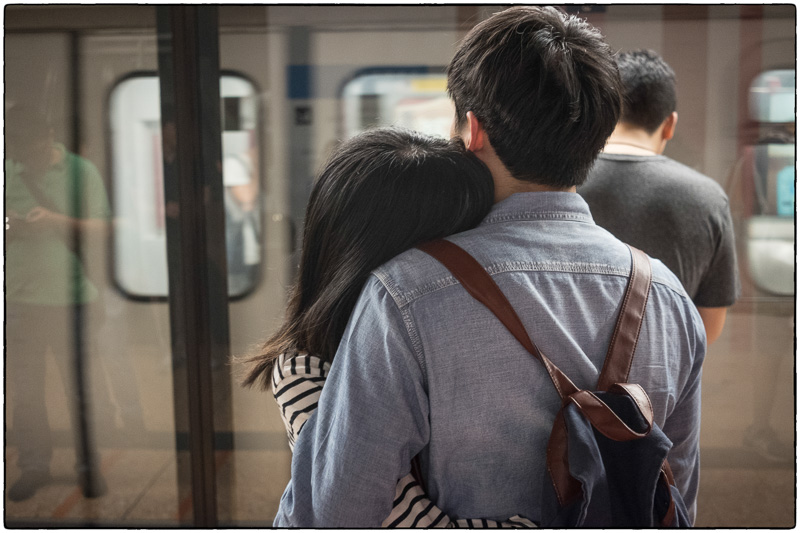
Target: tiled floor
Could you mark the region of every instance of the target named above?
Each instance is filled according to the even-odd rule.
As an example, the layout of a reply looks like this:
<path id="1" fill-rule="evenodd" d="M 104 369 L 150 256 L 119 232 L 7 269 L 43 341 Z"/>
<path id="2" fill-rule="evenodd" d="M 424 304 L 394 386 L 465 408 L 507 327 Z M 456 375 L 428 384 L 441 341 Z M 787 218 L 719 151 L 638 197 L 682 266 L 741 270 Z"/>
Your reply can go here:
<path id="1" fill-rule="evenodd" d="M 704 367 L 703 390 L 702 470 L 696 526 L 709 527 L 792 527 L 795 523 L 795 461 L 771 462 L 742 446 L 745 430 L 753 420 L 768 418 L 780 441 L 791 448 L 794 438 L 794 392 L 793 323 L 790 317 L 731 313 L 722 338 L 710 350 Z M 146 433 L 123 437 L 111 431 L 99 431 L 98 440 L 102 457 L 102 470 L 109 486 L 107 495 L 91 500 L 83 498 L 75 483 L 74 458 L 65 410 L 56 393 L 48 395 L 56 446 L 52 467 L 53 482 L 22 503 L 5 500 L 5 526 L 79 526 L 83 525 L 143 527 L 190 525 L 191 500 L 178 492 L 177 460 L 171 418 L 172 403 L 163 399 L 170 393 L 170 376 L 160 354 L 144 352 L 137 358 L 135 378 L 150 388 L 141 387 Z M 237 430 L 234 450 L 217 452 L 219 515 L 223 524 L 234 526 L 268 526 L 289 476 L 289 453 L 282 426 L 268 394 L 234 388 L 234 426 Z M 11 440 L 5 450 L 6 488 L 19 477 L 16 465 L 17 445 Z M 765 390 L 774 395 L 774 404 L 770 413 L 757 413 L 755 400 Z M 775 366 L 775 379 L 765 387 L 758 387 L 759 369 L 769 362 Z M 49 381 L 56 380 L 51 371 Z"/>
<path id="2" fill-rule="evenodd" d="M 743 445 L 745 429 L 755 421 L 767 419 L 776 434 L 781 447 L 793 455 L 795 438 L 794 353 L 794 323 L 791 317 L 778 315 L 754 315 L 731 313 L 728 318 L 723 336 L 710 349 L 704 365 L 701 449 L 701 476 L 696 527 L 793 527 L 796 520 L 796 477 L 794 456 L 785 461 L 769 461 Z M 774 394 L 772 409 L 767 413 L 758 411 L 756 399 L 764 400 L 767 394 Z M 775 374 L 769 383 L 760 383 L 771 365 Z"/>

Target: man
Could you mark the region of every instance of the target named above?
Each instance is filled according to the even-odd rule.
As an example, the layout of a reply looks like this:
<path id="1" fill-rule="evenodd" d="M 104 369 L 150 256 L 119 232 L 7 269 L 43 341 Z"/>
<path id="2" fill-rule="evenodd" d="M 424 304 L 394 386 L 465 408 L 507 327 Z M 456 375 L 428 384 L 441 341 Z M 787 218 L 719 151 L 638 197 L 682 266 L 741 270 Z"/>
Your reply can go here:
<path id="1" fill-rule="evenodd" d="M 48 350 L 52 353 L 68 396 L 67 401 L 76 443 L 77 468 L 84 497 L 98 497 L 107 491 L 91 441 L 83 442 L 79 430 L 79 396 L 76 387 L 73 315 L 79 306 L 86 322 L 97 316 L 98 290 L 88 277 L 83 264 L 72 248 L 73 231 L 102 238 L 109 210 L 104 184 L 94 165 L 54 142 L 53 130 L 38 111 L 18 106 L 6 112 L 5 198 L 7 211 L 5 230 L 6 260 L 6 375 L 13 407 L 13 423 L 6 436 L 17 445 L 20 476 L 7 490 L 10 501 L 26 501 L 50 481 L 50 464 L 53 448 L 46 403 L 45 360 Z M 98 412 L 110 418 L 108 389 L 104 379 L 95 384 Z"/>
<path id="2" fill-rule="evenodd" d="M 292 478 L 282 498 L 275 526 L 379 526 L 392 507 L 396 481 L 409 472 L 412 457 L 418 454 L 428 495 L 450 518 L 483 518 L 501 520 L 518 515 L 538 523 L 547 443 L 560 400 L 543 367 L 437 261 L 414 248 L 377 269 L 364 288 L 338 350 L 316 412 L 300 433 L 293 452 Z M 611 51 L 594 28 L 551 7 L 515 7 L 497 14 L 476 26 L 460 45 L 448 69 L 448 89 L 456 107 L 455 131 L 490 170 L 495 182 L 496 206 L 477 228 L 449 238 L 469 252 L 488 270 L 515 308 L 538 347 L 580 387 L 595 388 L 630 272 L 631 256 L 625 245 L 594 224 L 586 204 L 576 192 L 620 115 L 619 80 Z M 659 261 L 653 261 L 654 281 L 630 380 L 643 385 L 654 404 L 655 418 L 675 445 L 668 457 L 687 506 L 694 506 L 698 481 L 700 394 L 700 371 L 705 352 L 705 337 L 698 313 L 677 280 Z"/>
<path id="3" fill-rule="evenodd" d="M 584 186 L 578 190 L 588 204 L 596 223 L 620 239 L 663 261 L 678 277 L 700 312 L 710 344 L 720 336 L 726 317 L 727 307 L 734 303 L 738 295 L 738 278 L 734 235 L 727 195 L 716 182 L 690 168 L 662 155 L 667 143 L 674 135 L 677 124 L 675 74 L 666 62 L 653 51 L 641 50 L 618 55 L 617 61 L 624 93 L 622 116 Z"/>

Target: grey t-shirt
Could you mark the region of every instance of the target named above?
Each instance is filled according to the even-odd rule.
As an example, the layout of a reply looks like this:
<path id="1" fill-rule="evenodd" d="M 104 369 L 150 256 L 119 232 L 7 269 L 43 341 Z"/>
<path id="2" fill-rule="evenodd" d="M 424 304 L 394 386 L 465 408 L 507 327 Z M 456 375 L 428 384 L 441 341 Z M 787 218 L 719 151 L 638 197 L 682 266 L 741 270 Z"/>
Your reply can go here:
<path id="1" fill-rule="evenodd" d="M 724 307 L 732 305 L 738 297 L 740 289 L 733 228 L 727 195 L 715 181 L 684 165 L 665 156 L 645 156 L 614 154 L 601 154 L 589 175 L 587 182 L 577 190 L 588 203 L 595 222 L 621 240 L 664 262 L 678 277 L 697 307 Z"/>

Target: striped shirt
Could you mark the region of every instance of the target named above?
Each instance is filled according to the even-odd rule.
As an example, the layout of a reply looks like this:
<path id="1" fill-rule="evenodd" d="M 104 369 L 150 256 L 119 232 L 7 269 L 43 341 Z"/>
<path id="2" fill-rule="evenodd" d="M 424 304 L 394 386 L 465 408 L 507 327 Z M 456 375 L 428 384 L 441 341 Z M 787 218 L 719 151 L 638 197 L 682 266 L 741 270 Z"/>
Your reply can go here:
<path id="1" fill-rule="evenodd" d="M 324 383 L 331 365 L 315 356 L 304 354 L 289 356 L 282 354 L 277 360 L 273 368 L 272 383 L 273 393 L 278 404 L 287 433 L 290 448 L 293 450 L 296 438 L 305 423 L 317 407 Z M 397 485 L 391 513 L 383 522 L 382 527 L 419 528 L 439 527 L 452 528 L 529 528 L 538 527 L 532 521 L 517 515 L 501 522 L 483 519 L 464 519 L 452 520 L 431 501 L 410 472 L 400 480 Z"/>

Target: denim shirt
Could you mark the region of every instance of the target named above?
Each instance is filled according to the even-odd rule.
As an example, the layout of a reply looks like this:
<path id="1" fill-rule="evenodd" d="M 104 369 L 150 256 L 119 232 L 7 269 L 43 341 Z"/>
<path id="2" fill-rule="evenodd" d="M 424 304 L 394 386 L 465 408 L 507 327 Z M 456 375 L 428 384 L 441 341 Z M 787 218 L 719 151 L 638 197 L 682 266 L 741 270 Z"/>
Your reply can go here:
<path id="1" fill-rule="evenodd" d="M 391 509 L 397 480 L 409 472 L 411 458 L 420 453 L 423 476 L 431 499 L 453 519 L 478 517 L 499 520 L 518 514 L 537 523 L 548 440 L 560 400 L 541 363 L 534 359 L 483 305 L 473 299 L 441 264 L 420 250 L 411 249 L 375 270 L 363 289 L 340 344 L 317 409 L 297 438 L 292 463 L 292 478 L 283 494 L 275 526 L 379 527 Z M 477 228 L 448 238 L 472 254 L 489 272 L 515 308 L 536 345 L 581 388 L 595 388 L 627 284 L 632 259 L 626 246 L 594 223 L 585 201 L 575 192 L 517 193 L 496 205 Z M 653 282 L 629 381 L 643 385 L 653 404 L 656 422 L 674 444 L 668 458 L 692 520 L 698 485 L 701 369 L 707 341 L 700 316 L 678 280 L 660 261 L 653 260 Z"/>

